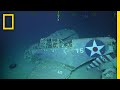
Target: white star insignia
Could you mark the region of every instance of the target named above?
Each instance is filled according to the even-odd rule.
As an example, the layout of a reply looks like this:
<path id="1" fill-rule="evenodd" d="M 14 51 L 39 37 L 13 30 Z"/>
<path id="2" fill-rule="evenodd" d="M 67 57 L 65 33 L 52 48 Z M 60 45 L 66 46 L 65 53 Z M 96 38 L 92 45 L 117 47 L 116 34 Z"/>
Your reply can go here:
<path id="1" fill-rule="evenodd" d="M 85 47 L 91 51 L 91 55 L 89 56 L 94 56 L 92 55 L 97 54 L 101 55 L 101 54 L 100 50 L 105 46 L 103 45 L 99 46 L 97 45 L 95 40 L 94 39 L 93 44 L 91 47 Z M 97 50 L 96 51 L 92 49 L 96 48 Z"/>

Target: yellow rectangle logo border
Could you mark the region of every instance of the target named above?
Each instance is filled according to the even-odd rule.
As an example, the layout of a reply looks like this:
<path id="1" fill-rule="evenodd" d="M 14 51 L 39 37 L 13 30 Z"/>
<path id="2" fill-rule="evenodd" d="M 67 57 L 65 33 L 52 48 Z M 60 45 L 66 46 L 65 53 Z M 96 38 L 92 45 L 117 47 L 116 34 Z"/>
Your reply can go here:
<path id="1" fill-rule="evenodd" d="M 120 11 L 117 11 L 117 79 L 120 79 Z"/>
<path id="2" fill-rule="evenodd" d="M 14 30 L 14 14 L 3 14 L 3 30 Z M 6 27 L 5 24 L 5 17 L 7 17 L 8 16 L 12 17 L 12 27 Z"/>

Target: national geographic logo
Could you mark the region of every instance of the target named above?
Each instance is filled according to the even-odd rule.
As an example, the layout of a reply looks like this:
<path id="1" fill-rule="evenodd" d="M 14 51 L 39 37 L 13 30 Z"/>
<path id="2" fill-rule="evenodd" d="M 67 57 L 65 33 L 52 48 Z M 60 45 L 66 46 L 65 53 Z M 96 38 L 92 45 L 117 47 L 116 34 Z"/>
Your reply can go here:
<path id="1" fill-rule="evenodd" d="M 14 30 L 15 26 L 14 28 L 14 14 L 3 14 L 3 19 L 2 23 L 3 25 L 2 29 L 5 30 Z M 10 22 L 10 26 L 8 28 L 7 23 L 8 22 Z M 12 18 L 9 20 L 5 19 L 7 18 Z"/>

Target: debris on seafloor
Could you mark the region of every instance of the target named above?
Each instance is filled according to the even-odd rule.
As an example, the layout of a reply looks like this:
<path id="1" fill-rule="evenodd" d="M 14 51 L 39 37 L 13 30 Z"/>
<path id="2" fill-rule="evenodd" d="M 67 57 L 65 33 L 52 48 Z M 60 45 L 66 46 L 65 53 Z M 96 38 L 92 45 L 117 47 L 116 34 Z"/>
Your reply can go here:
<path id="1" fill-rule="evenodd" d="M 39 49 L 54 48 L 60 48 L 67 47 L 71 47 L 72 40 L 74 39 L 78 39 L 79 37 L 79 36 L 74 30 L 66 29 L 61 29 L 63 30 L 59 30 L 52 34 L 47 37 L 43 38 L 40 39 L 40 42 L 37 43 L 31 46 L 30 47 L 29 49 L 25 50 L 24 56 L 25 60 L 28 60 L 26 61 L 34 63 L 39 62 L 40 58 L 34 56 L 34 52 Z"/>
<path id="2" fill-rule="evenodd" d="M 110 62 L 105 63 L 100 66 L 101 72 L 102 70 L 102 74 L 101 77 L 102 75 L 101 79 L 113 79 L 117 78 L 117 63 L 116 58 Z"/>
<path id="3" fill-rule="evenodd" d="M 116 76 L 116 69 L 114 68 L 108 68 L 110 69 L 106 69 L 102 74 L 102 79 L 114 79 Z"/>
<path id="4" fill-rule="evenodd" d="M 14 63 L 9 65 L 9 69 L 13 69 L 16 68 L 17 64 Z"/>
<path id="5" fill-rule="evenodd" d="M 88 53 L 85 51 L 84 50 L 86 44 L 88 44 L 88 42 L 94 39 L 97 41 L 98 38 L 100 40 L 104 43 L 101 45 L 106 45 L 106 49 L 105 55 L 102 55 L 107 58 L 104 58 L 102 56 L 102 60 L 100 60 L 105 62 L 106 60 L 109 62 L 109 60 L 111 64 L 107 65 L 109 63 L 103 63 L 99 66 L 100 70 L 97 70 L 101 72 L 104 68 L 105 72 L 102 72 L 102 76 L 101 74 L 98 75 L 103 77 L 102 78 L 102 79 L 107 78 L 114 78 L 113 75 L 114 74 L 108 71 L 112 71 L 110 68 L 113 66 L 112 63 L 117 61 L 116 60 L 110 60 L 113 58 L 108 55 L 109 54 L 114 51 L 115 48 L 113 49 L 114 46 L 112 46 L 114 41 L 114 39 L 109 37 L 100 37 L 90 38 L 80 39 L 78 35 L 74 30 L 65 29 L 57 31 L 56 31 L 56 32 L 52 34 L 47 37 L 43 38 L 40 39 L 40 42 L 36 43 L 26 50 L 24 55 L 26 60 L 29 62 L 32 62 L 33 64 L 37 64 L 30 74 L 26 77 L 29 78 L 69 78 L 72 73 L 80 68 L 82 68 L 81 66 L 85 64 L 85 63 L 88 64 L 88 62 L 92 62 L 93 59 L 95 59 L 95 57 L 91 57 L 85 53 Z M 95 65 L 96 65 L 94 61 L 93 63 Z M 106 54 L 107 56 L 107 57 L 105 56 Z M 109 56 L 110 59 L 108 59 Z M 89 69 L 88 71 L 90 71 Z M 100 57 L 101 59 L 101 56 Z"/>

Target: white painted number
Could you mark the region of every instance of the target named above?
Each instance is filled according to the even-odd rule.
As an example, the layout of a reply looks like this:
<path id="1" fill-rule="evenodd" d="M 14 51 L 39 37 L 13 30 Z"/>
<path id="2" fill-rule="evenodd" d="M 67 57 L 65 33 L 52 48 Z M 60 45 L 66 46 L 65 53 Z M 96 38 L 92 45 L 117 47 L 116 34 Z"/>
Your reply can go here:
<path id="1" fill-rule="evenodd" d="M 84 53 L 84 52 L 83 48 L 80 48 L 80 53 Z"/>

